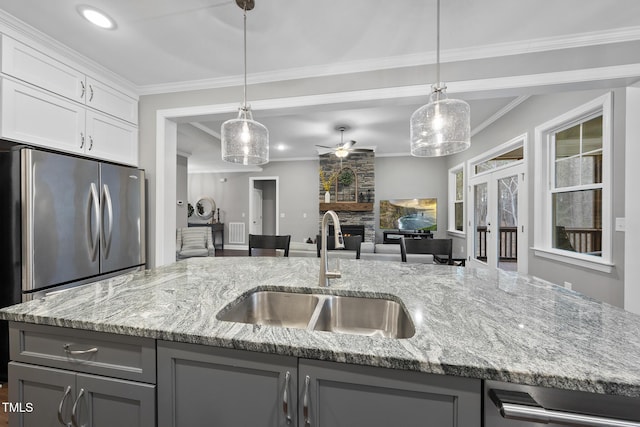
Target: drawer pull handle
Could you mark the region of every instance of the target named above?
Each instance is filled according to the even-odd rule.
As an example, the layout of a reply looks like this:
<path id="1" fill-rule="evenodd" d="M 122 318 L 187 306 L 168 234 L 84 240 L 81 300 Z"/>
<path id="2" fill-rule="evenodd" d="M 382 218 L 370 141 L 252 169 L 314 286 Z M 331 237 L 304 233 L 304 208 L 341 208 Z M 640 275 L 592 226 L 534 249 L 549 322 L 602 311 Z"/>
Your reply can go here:
<path id="1" fill-rule="evenodd" d="M 66 427 L 68 427 L 69 423 L 64 420 L 62 413 L 64 404 L 71 391 L 71 386 L 67 386 L 67 387 L 63 396 L 59 404 L 57 413 L 60 424 Z"/>
<path id="2" fill-rule="evenodd" d="M 311 424 L 309 414 L 309 393 L 310 377 L 307 375 L 305 379 L 304 393 L 303 400 L 303 411 L 304 423 L 304 427 L 311 426 Z"/>
<path id="3" fill-rule="evenodd" d="M 283 410 L 286 420 L 287 425 L 291 424 L 292 419 L 289 407 L 289 400 L 290 376 L 291 376 L 288 370 L 285 375 L 285 383 L 283 395 Z"/>
<path id="4" fill-rule="evenodd" d="M 95 347 L 85 350 L 71 350 L 70 348 L 70 344 L 65 344 L 63 347 L 65 352 L 70 355 L 81 355 L 86 354 L 97 353 L 99 348 Z"/>
<path id="5" fill-rule="evenodd" d="M 575 426 L 606 427 L 640 427 L 640 422 L 634 421 L 628 421 L 584 414 L 574 413 L 547 409 L 543 407 L 537 402 L 526 392 L 519 392 L 498 390 L 490 389 L 489 394 L 490 398 L 499 410 L 503 418 L 534 422 L 547 424 L 552 423 Z"/>
<path id="6" fill-rule="evenodd" d="M 78 423 L 77 414 L 78 404 L 83 396 L 85 391 L 84 389 L 81 389 L 73 405 L 71 417 L 73 427 L 80 427 L 80 424 Z"/>
<path id="7" fill-rule="evenodd" d="M 83 98 L 85 94 L 85 88 L 86 90 L 84 82 L 80 81 L 81 85 L 81 91 L 80 98 Z"/>

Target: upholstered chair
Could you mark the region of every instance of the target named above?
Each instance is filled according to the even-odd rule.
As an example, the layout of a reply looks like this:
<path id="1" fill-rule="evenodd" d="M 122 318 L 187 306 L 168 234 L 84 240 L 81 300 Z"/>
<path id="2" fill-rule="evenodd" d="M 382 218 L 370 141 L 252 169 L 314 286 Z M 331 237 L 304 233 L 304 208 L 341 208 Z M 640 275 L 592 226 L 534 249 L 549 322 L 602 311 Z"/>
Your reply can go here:
<path id="1" fill-rule="evenodd" d="M 211 230 L 209 227 L 186 227 L 184 228 L 178 228 L 176 235 L 176 259 L 178 260 L 193 257 L 198 257 L 215 256 L 215 250 Z"/>

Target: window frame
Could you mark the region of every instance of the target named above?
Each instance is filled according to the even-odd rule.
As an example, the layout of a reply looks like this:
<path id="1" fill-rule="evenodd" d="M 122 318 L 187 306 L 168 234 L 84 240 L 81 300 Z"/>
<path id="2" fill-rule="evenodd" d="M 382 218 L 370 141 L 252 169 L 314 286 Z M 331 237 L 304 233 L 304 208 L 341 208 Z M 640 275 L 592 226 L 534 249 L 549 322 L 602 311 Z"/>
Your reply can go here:
<path id="1" fill-rule="evenodd" d="M 466 179 L 467 175 L 464 161 L 448 170 L 448 223 L 447 232 L 451 234 L 458 235 L 462 237 L 466 236 L 466 208 L 465 210 L 466 202 Z M 462 203 L 463 220 L 462 223 L 462 230 L 457 230 L 455 226 L 455 203 Z M 462 174 L 462 183 L 463 187 L 462 196 L 462 200 L 458 200 L 456 197 L 456 176 L 460 171 Z"/>
<path id="2" fill-rule="evenodd" d="M 534 205 L 538 208 L 534 209 L 534 255 L 540 257 L 608 273 L 613 270 L 612 255 L 612 244 L 613 236 L 611 224 L 612 218 L 612 151 L 613 137 L 612 126 L 613 120 L 612 93 L 610 92 L 540 125 L 535 128 L 535 164 Z M 588 120 L 602 113 L 602 256 L 595 256 L 553 248 L 552 223 L 553 225 L 552 196 L 559 191 L 555 185 L 555 163 L 554 136 L 557 132 Z M 563 192 L 568 190 L 572 187 L 564 187 Z"/>

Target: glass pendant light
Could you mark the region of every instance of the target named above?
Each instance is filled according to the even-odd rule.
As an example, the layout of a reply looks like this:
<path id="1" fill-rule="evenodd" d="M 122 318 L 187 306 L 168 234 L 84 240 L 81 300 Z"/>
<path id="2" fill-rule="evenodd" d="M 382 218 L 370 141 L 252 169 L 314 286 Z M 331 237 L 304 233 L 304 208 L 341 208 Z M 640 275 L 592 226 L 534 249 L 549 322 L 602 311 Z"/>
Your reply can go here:
<path id="1" fill-rule="evenodd" d="M 244 15 L 244 87 L 243 104 L 239 109 L 238 118 L 228 120 L 223 123 L 221 129 L 221 145 L 222 159 L 227 162 L 246 165 L 262 165 L 268 163 L 269 159 L 269 150 L 268 131 L 266 127 L 253 119 L 251 109 L 246 100 L 247 85 L 246 36 L 246 14 L 247 10 L 252 10 L 254 6 L 254 0 L 236 0 L 237 5 L 243 9 Z"/>
<path id="2" fill-rule="evenodd" d="M 449 155 L 466 150 L 470 145 L 470 109 L 469 104 L 462 100 L 448 99 L 446 93 L 446 85 L 440 82 L 440 0 L 437 0 L 437 62 L 436 66 L 437 82 L 432 87 L 429 103 L 421 107 L 412 114 L 410 124 L 411 155 L 419 157 L 432 157 Z"/>

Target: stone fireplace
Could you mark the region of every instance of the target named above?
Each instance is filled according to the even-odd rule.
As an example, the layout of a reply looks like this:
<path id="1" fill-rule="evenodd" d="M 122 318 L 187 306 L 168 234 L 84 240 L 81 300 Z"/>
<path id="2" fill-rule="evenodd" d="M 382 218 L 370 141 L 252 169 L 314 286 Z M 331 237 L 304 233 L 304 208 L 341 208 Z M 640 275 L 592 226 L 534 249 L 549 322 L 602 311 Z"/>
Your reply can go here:
<path id="1" fill-rule="evenodd" d="M 319 235 L 322 215 L 328 210 L 334 210 L 338 215 L 344 234 L 355 234 L 344 232 L 352 225 L 364 230 L 364 241 L 375 242 L 375 225 L 373 208 L 375 201 L 375 157 L 373 152 L 365 152 L 363 153 L 351 153 L 341 160 L 331 153 L 320 156 L 319 167 L 325 177 L 335 176 L 331 183 L 329 203 L 325 203 L 325 190 L 319 181 Z M 352 178 L 344 180 L 340 178 L 345 171 Z"/>

